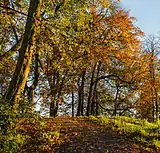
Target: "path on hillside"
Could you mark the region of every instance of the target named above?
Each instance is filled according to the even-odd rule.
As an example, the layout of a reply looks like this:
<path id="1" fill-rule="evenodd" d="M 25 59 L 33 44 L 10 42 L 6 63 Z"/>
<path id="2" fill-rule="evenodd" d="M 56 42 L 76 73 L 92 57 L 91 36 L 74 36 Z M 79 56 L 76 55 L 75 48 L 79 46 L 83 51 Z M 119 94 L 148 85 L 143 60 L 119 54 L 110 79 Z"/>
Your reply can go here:
<path id="1" fill-rule="evenodd" d="M 125 136 L 121 136 L 114 132 L 109 129 L 105 130 L 94 123 L 85 119 L 75 119 L 71 118 L 61 117 L 62 118 L 52 119 L 48 119 L 47 121 L 49 125 L 50 123 L 49 127 L 56 128 L 57 126 L 61 126 L 61 132 L 62 136 L 66 136 L 62 143 L 53 146 L 53 150 L 52 153 L 147 153 L 151 152 L 156 153 L 156 151 L 147 151 L 142 148 L 144 147 L 141 147 L 135 144 L 131 139 L 125 138 Z"/>

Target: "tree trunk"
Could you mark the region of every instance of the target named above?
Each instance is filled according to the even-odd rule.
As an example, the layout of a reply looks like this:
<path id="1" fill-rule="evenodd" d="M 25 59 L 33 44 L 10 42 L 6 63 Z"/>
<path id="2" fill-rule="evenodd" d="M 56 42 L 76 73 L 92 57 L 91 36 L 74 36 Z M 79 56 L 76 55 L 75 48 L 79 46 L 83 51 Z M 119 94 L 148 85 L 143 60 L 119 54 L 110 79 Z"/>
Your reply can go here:
<path id="1" fill-rule="evenodd" d="M 50 89 L 50 93 L 49 94 L 51 102 L 50 105 L 50 110 L 49 113 L 50 111 L 50 116 L 54 116 L 55 113 L 54 112 L 55 107 L 56 107 L 55 103 L 56 93 L 56 81 L 57 83 L 56 78 L 56 71 L 54 71 L 53 74 L 49 74 L 47 73 L 46 75 L 49 83 Z M 48 67 L 48 64 L 47 65 Z"/>
<path id="2" fill-rule="evenodd" d="M 80 116 L 81 115 L 82 101 L 82 93 L 81 86 L 79 84 L 78 97 L 78 103 L 77 112 L 77 116 Z"/>
<path id="3" fill-rule="evenodd" d="M 99 102 L 97 100 L 96 102 L 97 92 L 97 86 L 98 82 L 96 80 L 94 87 L 94 89 L 92 98 L 91 111 L 91 115 L 96 115 L 96 105 L 99 105 L 95 103 Z M 101 65 L 103 63 L 99 62 L 98 63 L 97 68 L 96 79 L 98 79 L 100 71 Z"/>
<path id="4" fill-rule="evenodd" d="M 54 116 L 55 118 L 56 114 L 56 108 L 57 102 L 56 101 L 56 97 L 58 90 L 59 79 L 59 75 L 55 70 L 52 75 L 50 74 L 47 76 L 48 78 L 49 83 L 51 92 L 50 93 L 50 101 L 51 99 L 50 108 L 50 116 Z"/>
<path id="5" fill-rule="evenodd" d="M 80 89 L 80 85 L 81 75 L 78 79 L 77 83 L 78 87 L 78 103 L 77 112 L 76 116 L 80 116 L 80 111 L 81 113 L 80 109 L 81 111 L 81 96 Z"/>
<path id="6" fill-rule="evenodd" d="M 158 93 L 156 88 L 154 88 L 155 94 L 155 112 L 156 120 L 159 120 L 159 102 Z"/>
<path id="7" fill-rule="evenodd" d="M 91 111 L 90 115 L 93 115 L 94 117 L 95 113 L 95 103 L 96 105 L 95 100 L 95 96 L 96 92 L 94 90 L 93 94 L 91 106 Z"/>
<path id="8" fill-rule="evenodd" d="M 43 0 L 31 0 L 28 12 L 28 16 L 25 28 L 25 31 L 21 47 L 19 52 L 19 56 L 15 71 L 13 75 L 13 77 L 10 83 L 8 91 L 6 95 L 6 100 L 8 101 L 12 101 L 13 109 L 15 112 L 17 109 L 17 105 L 20 99 L 20 97 L 22 93 L 24 90 L 25 86 L 28 76 L 28 74 L 30 70 L 30 66 L 35 43 L 36 31 L 37 30 L 36 28 L 38 25 L 38 21 L 40 16 L 40 12 L 42 1 Z"/>
<path id="9" fill-rule="evenodd" d="M 99 114 L 99 101 L 98 92 L 96 92 L 96 116 L 100 115 Z"/>
<path id="10" fill-rule="evenodd" d="M 85 79 L 86 69 L 84 69 L 82 74 L 82 78 L 81 91 L 81 98 L 82 96 L 81 101 L 82 104 L 81 105 L 81 114 L 83 117 L 84 113 L 83 115 L 84 107 L 84 87 Z"/>
<path id="11" fill-rule="evenodd" d="M 74 117 L 74 92 L 72 92 L 72 117 Z"/>
<path id="12" fill-rule="evenodd" d="M 50 79 L 51 84 L 50 82 L 51 91 L 52 91 L 50 95 L 51 97 L 50 112 L 50 116 L 55 116 L 53 117 L 57 116 L 58 111 L 59 107 L 59 100 L 61 97 L 61 95 L 64 84 L 65 79 L 68 73 L 68 71 L 67 69 L 63 77 L 61 78 L 60 79 L 60 74 L 57 72 L 58 73 L 54 72 L 54 75 L 51 77 L 54 79 Z M 53 96 L 54 94 L 54 98 Z"/>
<path id="13" fill-rule="evenodd" d="M 55 112 L 54 116 L 57 116 L 58 111 L 59 107 L 59 100 L 61 97 L 61 95 L 64 84 L 65 79 L 68 73 L 68 71 L 67 69 L 64 76 L 63 76 L 61 81 L 57 87 L 58 87 L 57 92 L 57 96 L 56 105 Z M 59 81 L 58 80 L 58 82 L 59 82 Z"/>
<path id="14" fill-rule="evenodd" d="M 50 97 L 51 101 L 50 106 L 50 116 L 55 116 L 56 103 L 55 96 L 56 95 L 51 95 Z"/>
<path id="15" fill-rule="evenodd" d="M 30 88 L 29 89 L 29 95 L 28 93 L 29 99 L 29 108 L 27 110 L 28 113 L 33 113 L 34 111 L 34 89 Z"/>
<path id="16" fill-rule="evenodd" d="M 87 106 L 86 116 L 89 116 L 91 112 L 91 103 L 93 88 L 92 90 L 94 83 L 93 84 L 94 79 L 94 75 L 97 63 L 95 63 L 92 73 L 90 85 L 88 97 L 88 101 Z"/>
<path id="17" fill-rule="evenodd" d="M 78 96 L 78 105 L 77 112 L 77 116 L 83 115 L 83 109 L 84 105 L 83 107 L 84 103 L 84 96 L 83 98 L 84 94 L 84 86 L 85 78 L 86 70 L 85 68 L 82 72 L 82 74 L 80 78 L 83 79 L 81 81 L 81 85 L 79 85 Z"/>
<path id="18" fill-rule="evenodd" d="M 119 86 L 116 82 L 116 91 L 114 101 L 114 112 L 113 113 L 115 117 L 117 114 L 117 102 L 119 91 Z"/>
<path id="19" fill-rule="evenodd" d="M 39 68 L 39 48 L 38 48 L 35 55 L 35 63 L 34 76 L 33 80 L 34 78 L 34 80 L 32 84 L 29 88 L 29 112 L 32 113 L 34 112 L 34 91 L 38 84 L 39 76 L 40 69 Z"/>

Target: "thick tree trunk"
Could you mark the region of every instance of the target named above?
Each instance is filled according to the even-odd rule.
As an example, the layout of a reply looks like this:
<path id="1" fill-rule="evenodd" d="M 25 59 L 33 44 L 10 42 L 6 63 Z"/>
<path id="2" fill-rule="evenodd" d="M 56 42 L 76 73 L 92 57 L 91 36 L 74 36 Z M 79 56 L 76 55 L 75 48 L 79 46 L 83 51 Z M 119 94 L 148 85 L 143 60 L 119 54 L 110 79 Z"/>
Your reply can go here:
<path id="1" fill-rule="evenodd" d="M 38 20 L 40 16 L 40 12 L 42 1 L 43 0 L 31 0 L 28 12 L 28 16 L 26 24 L 25 31 L 21 47 L 19 52 L 19 56 L 15 71 L 13 75 L 13 77 L 10 83 L 8 91 L 6 95 L 6 100 L 11 101 L 13 106 L 14 111 L 16 111 L 18 102 L 19 102 L 20 98 L 21 95 L 24 90 L 25 86 L 28 76 L 28 74 L 30 70 L 30 66 L 32 58 L 32 56 L 34 48 L 36 32 L 36 28 L 38 25 Z"/>

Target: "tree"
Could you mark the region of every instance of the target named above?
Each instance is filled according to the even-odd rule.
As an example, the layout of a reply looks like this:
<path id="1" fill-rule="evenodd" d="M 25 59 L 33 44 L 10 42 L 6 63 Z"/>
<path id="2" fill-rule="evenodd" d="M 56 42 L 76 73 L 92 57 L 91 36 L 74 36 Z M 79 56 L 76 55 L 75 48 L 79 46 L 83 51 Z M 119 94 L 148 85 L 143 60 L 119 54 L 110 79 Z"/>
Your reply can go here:
<path id="1" fill-rule="evenodd" d="M 15 24 L 12 24 L 9 19 L 7 24 L 12 25 L 10 35 L 6 35 L 5 43 L 10 40 L 9 38 L 14 37 L 14 42 L 8 52 L 4 46 L 2 58 L 11 57 L 15 51 L 19 50 L 18 60 L 15 71 L 6 96 L 7 100 L 14 101 L 16 107 L 20 100 L 26 99 L 33 110 L 34 99 L 36 99 L 35 91 L 41 102 L 50 108 L 50 115 L 56 116 L 58 112 L 60 102 L 65 101 L 64 104 L 71 106 L 71 100 L 65 97 L 72 97 L 73 100 L 72 105 L 77 112 L 72 111 L 78 115 L 92 115 L 98 115 L 103 109 L 108 111 L 110 115 L 122 114 L 137 107 L 134 97 L 140 90 L 139 85 L 145 84 L 144 81 L 147 77 L 148 65 L 145 60 L 149 55 L 141 52 L 141 45 L 139 37 L 143 35 L 140 29 L 133 24 L 134 18 L 129 16 L 129 12 L 122 9 L 117 1 L 89 1 L 81 1 L 71 0 L 63 1 L 47 1 L 36 3 L 30 0 L 30 6 L 26 15 L 27 7 L 21 13 L 11 6 L 3 6 L 4 9 L 10 10 L 10 12 L 16 12 L 15 16 L 18 17 L 17 13 L 28 17 L 26 21 L 26 25 L 25 32 L 22 27 L 19 33 L 17 32 Z M 16 57 L 12 61 L 16 63 Z M 34 11 L 36 16 L 33 17 Z M 12 53 L 10 57 L 9 52 Z M 14 71 L 10 69 L 11 73 Z M 18 40 L 17 37 L 16 32 L 18 35 Z"/>
<path id="2" fill-rule="evenodd" d="M 150 35 L 144 39 L 143 45 L 143 49 L 144 49 L 148 57 L 148 71 L 144 85 L 144 88 L 142 88 L 141 102 L 142 108 L 144 104 L 146 107 L 146 111 L 143 112 L 146 112 L 149 116 L 150 114 L 150 121 L 152 117 L 153 122 L 156 118 L 157 121 L 159 118 L 159 94 L 158 96 L 159 90 L 159 77 L 158 64 L 159 66 L 158 58 L 160 46 L 159 40 L 159 36 L 158 35 L 154 36 L 155 35 Z M 146 97 L 143 96 L 145 95 Z M 147 96 L 146 94 L 147 92 Z M 143 111 L 143 108 L 142 109 Z M 144 115 L 143 116 L 144 118 Z"/>
<path id="3" fill-rule="evenodd" d="M 40 12 L 42 1 L 40 0 L 31 0 L 30 3 L 29 9 L 28 10 L 28 14 L 25 31 L 21 47 L 19 51 L 19 57 L 17 63 L 16 68 L 9 86 L 8 91 L 6 95 L 6 100 L 11 101 L 12 101 L 15 112 L 16 111 L 18 102 L 19 102 L 21 94 L 23 91 L 24 90 L 28 75 L 32 58 L 33 50 L 34 52 L 34 46 L 35 42 L 36 32 L 38 32 L 38 26 L 39 22 Z"/>

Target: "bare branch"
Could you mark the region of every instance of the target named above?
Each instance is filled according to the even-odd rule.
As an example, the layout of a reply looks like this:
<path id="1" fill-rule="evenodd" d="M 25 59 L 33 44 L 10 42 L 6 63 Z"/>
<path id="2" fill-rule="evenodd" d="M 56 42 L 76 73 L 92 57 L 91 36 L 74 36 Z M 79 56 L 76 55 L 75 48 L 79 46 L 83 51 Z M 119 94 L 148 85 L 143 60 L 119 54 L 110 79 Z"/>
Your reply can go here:
<path id="1" fill-rule="evenodd" d="M 25 16 L 29 17 L 26 13 L 16 10 L 7 6 L 1 5 L 0 6 L 0 7 L 5 9 L 8 10 L 12 11 L 16 13 L 21 14 Z"/>

